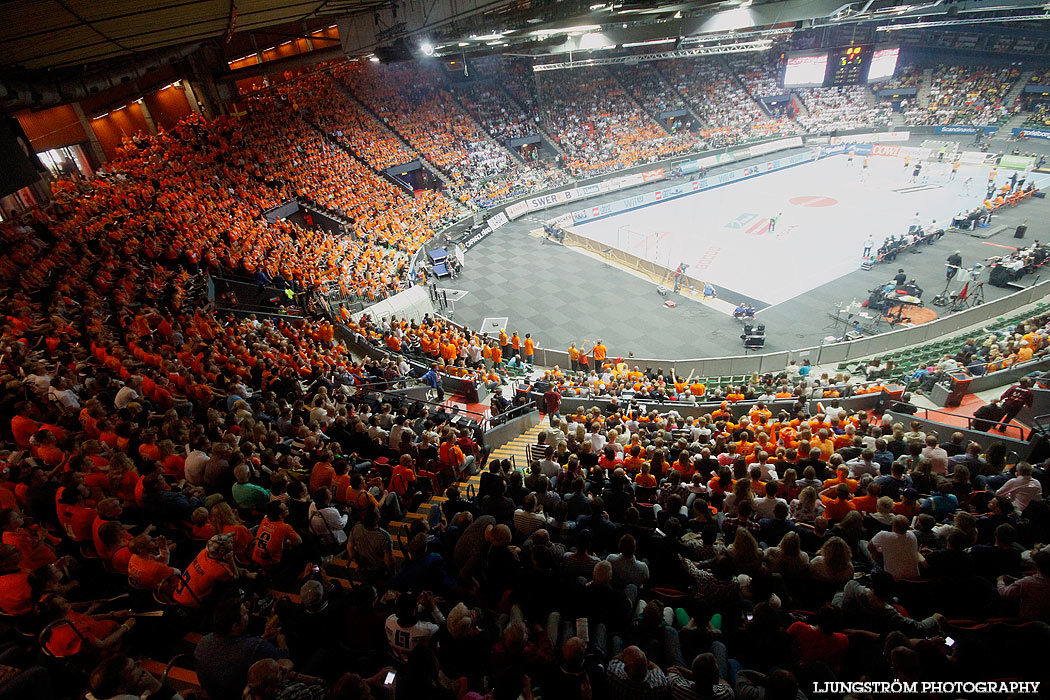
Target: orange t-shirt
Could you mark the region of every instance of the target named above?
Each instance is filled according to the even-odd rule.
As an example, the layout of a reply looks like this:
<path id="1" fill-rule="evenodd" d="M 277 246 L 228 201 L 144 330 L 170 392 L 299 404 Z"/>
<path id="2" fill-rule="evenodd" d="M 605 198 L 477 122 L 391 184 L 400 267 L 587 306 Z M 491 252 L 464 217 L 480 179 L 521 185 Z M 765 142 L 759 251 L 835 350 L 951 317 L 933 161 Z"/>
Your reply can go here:
<path id="1" fill-rule="evenodd" d="M 232 578 L 232 574 L 224 564 L 208 556 L 207 549 L 203 549 L 188 566 L 183 575 L 183 583 L 177 587 L 173 597 L 179 604 L 193 606 L 204 600 L 211 592 L 217 584 Z"/>
<path id="2" fill-rule="evenodd" d="M 55 562 L 57 558 L 55 551 L 47 544 L 40 544 L 38 538 L 31 532 L 24 529 L 16 531 L 4 531 L 2 537 L 2 543 L 13 546 L 21 553 L 22 557 L 19 567 L 25 571 L 31 571 L 41 566 Z"/>
<path id="3" fill-rule="evenodd" d="M 335 475 L 334 469 L 329 462 L 317 462 L 314 466 L 311 472 L 309 484 L 309 489 L 311 494 L 318 489 L 330 486 Z"/>
<path id="4" fill-rule="evenodd" d="M 30 438 L 36 433 L 39 428 L 36 422 L 31 419 L 18 415 L 11 419 L 11 426 L 13 435 L 17 445 L 24 450 L 30 448 Z"/>
<path id="5" fill-rule="evenodd" d="M 222 534 L 228 534 L 232 533 L 234 536 L 234 551 L 241 554 L 246 554 L 249 547 L 253 542 L 253 538 L 251 532 L 243 525 L 228 524 L 223 526 L 222 530 Z"/>
<path id="6" fill-rule="evenodd" d="M 252 554 L 252 560 L 259 565 L 275 564 L 280 562 L 283 554 L 285 541 L 297 536 L 294 529 L 286 523 L 279 521 L 275 522 L 266 517 L 262 522 L 257 530 L 255 547 Z"/>
<path id="7" fill-rule="evenodd" d="M 851 501 L 843 501 L 839 499 L 822 496 L 821 501 L 825 507 L 824 516 L 830 521 L 838 521 L 843 519 L 847 514 L 855 509 Z"/>
<path id="8" fill-rule="evenodd" d="M 47 649 L 58 658 L 73 656 L 81 650 L 84 643 L 103 639 L 117 630 L 120 624 L 114 620 L 106 619 L 97 620 L 91 617 L 71 610 L 66 617 L 75 630 L 68 625 L 57 625 L 52 631 L 46 645 Z"/>
<path id="9" fill-rule="evenodd" d="M 140 588 L 149 589 L 155 588 L 168 576 L 177 572 L 174 568 L 145 556 L 132 554 L 128 563 L 128 571 L 129 579 Z"/>

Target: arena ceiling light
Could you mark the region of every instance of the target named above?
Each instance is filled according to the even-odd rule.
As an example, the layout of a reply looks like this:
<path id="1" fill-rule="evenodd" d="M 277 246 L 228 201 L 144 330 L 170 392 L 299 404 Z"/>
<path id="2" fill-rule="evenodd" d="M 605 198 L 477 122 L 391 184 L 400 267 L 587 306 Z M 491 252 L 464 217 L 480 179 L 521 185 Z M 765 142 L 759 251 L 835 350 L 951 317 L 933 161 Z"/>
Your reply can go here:
<path id="1" fill-rule="evenodd" d="M 674 43 L 678 40 L 674 38 L 669 38 L 665 39 L 657 39 L 646 41 L 623 43 L 622 48 L 629 48 L 642 46 L 666 44 L 669 43 Z"/>
<path id="2" fill-rule="evenodd" d="M 430 41 L 424 40 L 420 45 L 420 49 L 425 56 L 433 56 L 435 52 L 435 47 Z"/>
<path id="3" fill-rule="evenodd" d="M 600 25 L 589 24 L 587 25 L 581 25 L 558 28 L 549 28 L 533 30 L 529 32 L 530 35 L 537 36 L 547 36 L 559 34 L 580 33 L 595 31 L 602 29 Z"/>

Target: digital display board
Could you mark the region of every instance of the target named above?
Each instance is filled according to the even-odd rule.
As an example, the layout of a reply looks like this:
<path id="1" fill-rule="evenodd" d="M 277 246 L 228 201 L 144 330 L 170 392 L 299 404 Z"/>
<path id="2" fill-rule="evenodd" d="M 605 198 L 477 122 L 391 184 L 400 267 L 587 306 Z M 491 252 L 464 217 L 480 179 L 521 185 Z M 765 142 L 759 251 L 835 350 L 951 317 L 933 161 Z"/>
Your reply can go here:
<path id="1" fill-rule="evenodd" d="M 894 75 L 899 55 L 900 47 L 895 47 L 875 50 L 870 61 L 867 79 L 868 83 L 891 79 Z"/>
<path id="2" fill-rule="evenodd" d="M 828 60 L 828 70 L 824 86 L 830 86 L 856 85 L 864 82 L 867 67 L 872 57 L 872 45 L 855 45 L 853 46 L 836 48 L 831 50 Z"/>
<path id="3" fill-rule="evenodd" d="M 783 87 L 787 88 L 798 87 L 819 87 L 823 85 L 828 66 L 828 55 L 826 51 L 795 54 L 789 54 L 786 59 L 783 82 Z"/>

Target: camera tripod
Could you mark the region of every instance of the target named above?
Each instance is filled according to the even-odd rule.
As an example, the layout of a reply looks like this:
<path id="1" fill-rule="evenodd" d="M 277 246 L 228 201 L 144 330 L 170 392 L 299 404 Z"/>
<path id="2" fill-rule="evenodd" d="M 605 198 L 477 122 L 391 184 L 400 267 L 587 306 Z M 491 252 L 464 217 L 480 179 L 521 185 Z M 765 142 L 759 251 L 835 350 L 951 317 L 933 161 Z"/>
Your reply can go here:
<path id="1" fill-rule="evenodd" d="M 978 306 L 983 304 L 985 300 L 984 295 L 983 282 L 977 282 L 968 292 L 967 296 L 964 299 L 957 294 L 952 296 L 951 304 L 947 312 L 951 313 Z"/>

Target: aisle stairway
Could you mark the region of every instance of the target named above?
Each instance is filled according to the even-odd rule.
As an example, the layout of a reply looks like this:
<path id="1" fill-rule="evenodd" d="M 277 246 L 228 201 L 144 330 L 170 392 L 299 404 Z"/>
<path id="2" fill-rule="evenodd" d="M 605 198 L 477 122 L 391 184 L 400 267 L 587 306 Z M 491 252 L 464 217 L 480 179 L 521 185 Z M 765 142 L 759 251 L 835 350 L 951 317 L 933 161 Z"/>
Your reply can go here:
<path id="1" fill-rule="evenodd" d="M 420 162 L 433 174 L 448 186 L 452 180 L 414 148 L 408 141 L 356 95 L 354 91 L 340 81 L 334 80 L 336 87 L 351 101 L 368 115 L 372 117 L 375 121 L 386 134 L 396 139 L 409 151 L 415 154 Z"/>
<path id="2" fill-rule="evenodd" d="M 1014 115 L 998 129 L 992 138 L 996 140 L 1006 140 L 1012 137 L 1012 129 L 1020 127 L 1030 116 L 1030 112 L 1022 111 Z M 1023 71 L 1013 87 L 1004 99 L 1004 103 L 1008 105 L 1014 103 L 1021 94 L 1033 75 L 1033 71 Z"/>
<path id="3" fill-rule="evenodd" d="M 929 108 L 929 101 L 933 79 L 933 68 L 924 68 L 922 74 L 922 80 L 917 92 L 916 96 L 919 106 L 925 108 Z"/>
<path id="4" fill-rule="evenodd" d="M 515 98 L 513 94 L 497 81 L 493 83 L 493 87 L 501 92 L 510 103 L 514 105 L 520 110 L 522 114 L 526 114 L 533 122 L 536 126 L 536 133 L 540 135 L 547 145 L 551 147 L 557 154 L 563 158 L 567 157 L 563 149 L 547 130 L 540 123 L 535 113 L 525 108 L 523 104 Z"/>
<path id="5" fill-rule="evenodd" d="M 999 127 L 992 139 L 1004 141 L 1013 137 L 1012 129 L 1021 127 L 1031 116 L 1031 112 L 1023 111 L 1014 115 L 1005 123 Z"/>
<path id="6" fill-rule="evenodd" d="M 798 116 L 809 117 L 810 115 L 808 108 L 800 95 L 796 91 L 791 91 L 793 100 L 793 103 L 797 108 L 796 120 Z"/>
<path id="7" fill-rule="evenodd" d="M 201 689 L 192 658 L 193 650 L 203 635 L 198 632 L 188 632 L 174 646 L 174 651 L 182 655 L 174 659 L 168 673 L 168 681 L 172 687 L 185 693 L 190 691 L 200 693 Z M 407 533 L 412 521 L 428 518 L 432 505 L 439 505 L 447 500 L 444 495 L 435 494 L 427 501 L 406 514 L 403 520 L 389 522 L 387 529 L 394 541 L 394 557 L 398 565 L 405 560 L 408 542 Z M 545 416 L 540 423 L 490 454 L 489 460 L 511 459 L 514 468 L 528 471 L 528 446 L 536 443 L 539 434 L 551 426 Z M 325 572 L 331 580 L 349 588 L 356 586 L 361 579 L 357 572 L 357 565 L 348 561 L 345 551 L 333 558 L 325 567 Z M 475 495 L 479 487 L 481 477 L 480 473 L 457 483 L 464 498 Z M 166 660 L 147 658 L 141 660 L 144 668 L 160 678 L 169 664 Z M 269 588 L 268 595 L 298 603 L 300 599 L 297 592 Z"/>
<path id="8" fill-rule="evenodd" d="M 528 471 L 528 446 L 536 443 L 538 434 L 551 426 L 545 416 L 540 423 L 506 444 L 490 453 L 486 467 L 493 460 L 511 459 L 513 468 L 520 470 L 524 473 Z M 394 541 L 394 558 L 399 564 L 405 558 L 408 544 L 408 530 L 411 523 L 416 520 L 426 520 L 430 514 L 431 506 L 443 504 L 447 499 L 443 494 L 434 494 L 430 499 L 416 507 L 414 511 L 407 512 L 402 520 L 389 522 L 387 529 Z M 356 573 L 356 564 L 350 562 L 345 552 L 334 558 L 326 567 L 326 574 L 348 586 L 359 578 Z M 480 485 L 480 473 L 465 480 L 456 482 L 464 499 L 474 495 Z M 287 597 L 298 598 L 293 594 L 281 594 Z"/>
<path id="9" fill-rule="evenodd" d="M 614 81 L 623 93 L 626 99 L 634 103 L 650 120 L 658 125 L 664 133 L 670 133 L 669 127 L 665 124 L 638 99 L 627 88 L 618 75 L 609 67 L 605 67 L 604 70 Z"/>

